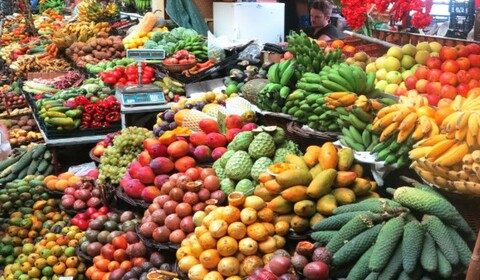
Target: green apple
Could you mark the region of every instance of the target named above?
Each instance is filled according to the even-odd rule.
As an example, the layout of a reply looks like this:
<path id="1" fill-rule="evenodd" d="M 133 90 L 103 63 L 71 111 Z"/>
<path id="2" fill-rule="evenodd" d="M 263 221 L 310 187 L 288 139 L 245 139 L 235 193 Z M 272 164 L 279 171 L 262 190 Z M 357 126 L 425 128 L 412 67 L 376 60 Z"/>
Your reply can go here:
<path id="1" fill-rule="evenodd" d="M 369 63 L 366 66 L 365 70 L 367 74 L 371 72 L 375 72 L 373 73 L 377 72 L 378 69 L 377 68 L 375 63 L 373 62 Z"/>
<path id="2" fill-rule="evenodd" d="M 415 61 L 419 64 L 426 65 L 427 61 L 430 56 L 430 52 L 426 50 L 419 50 L 415 56 Z"/>
<path id="3" fill-rule="evenodd" d="M 408 43 L 409 44 L 406 44 L 401 48 L 403 55 L 408 55 L 412 57 L 414 57 L 417 51 L 416 47 L 412 44 Z"/>
<path id="4" fill-rule="evenodd" d="M 385 91 L 386 86 L 387 88 L 388 82 L 385 80 L 381 80 L 377 82 L 375 86 L 375 88 L 380 90 L 381 91 Z"/>
<path id="5" fill-rule="evenodd" d="M 400 60 L 402 59 L 403 53 L 401 48 L 397 46 L 393 46 L 389 48 L 387 52 L 387 57 L 394 57 Z"/>
<path id="6" fill-rule="evenodd" d="M 401 73 L 397 71 L 391 71 L 386 74 L 385 79 L 389 84 L 399 84 L 403 81 Z"/>
<path id="7" fill-rule="evenodd" d="M 384 63 L 384 67 L 387 71 L 388 72 L 393 71 L 397 71 L 400 69 L 401 65 L 400 61 L 398 58 L 391 56 L 389 57 L 387 57 Z"/>
<path id="8" fill-rule="evenodd" d="M 386 57 L 384 56 L 380 57 L 379 57 L 375 60 L 375 64 L 377 69 L 381 69 L 384 68 Z"/>
<path id="9" fill-rule="evenodd" d="M 393 95 L 398 88 L 400 86 L 397 84 L 389 84 L 385 87 L 384 91 L 385 93 Z"/>
<path id="10" fill-rule="evenodd" d="M 406 80 L 406 78 L 413 75 L 414 73 L 411 69 L 410 70 L 406 70 L 402 72 L 401 71 L 402 79 L 405 80 Z"/>
<path id="11" fill-rule="evenodd" d="M 416 46 L 417 51 L 425 50 L 426 51 L 431 52 L 432 50 L 428 42 L 425 41 L 418 43 Z"/>
<path id="12" fill-rule="evenodd" d="M 402 58 L 401 62 L 401 66 L 406 69 L 410 69 L 412 66 L 416 64 L 416 62 L 414 58 L 412 56 L 408 55 L 404 55 Z"/>
<path id="13" fill-rule="evenodd" d="M 439 42 L 433 41 L 431 42 L 429 42 L 430 47 L 433 53 L 434 52 L 439 53 L 439 52 L 442 47 L 442 46 Z"/>
<path id="14" fill-rule="evenodd" d="M 385 80 L 386 74 L 387 74 L 387 70 L 383 68 L 376 71 L 376 79 L 379 80 Z"/>

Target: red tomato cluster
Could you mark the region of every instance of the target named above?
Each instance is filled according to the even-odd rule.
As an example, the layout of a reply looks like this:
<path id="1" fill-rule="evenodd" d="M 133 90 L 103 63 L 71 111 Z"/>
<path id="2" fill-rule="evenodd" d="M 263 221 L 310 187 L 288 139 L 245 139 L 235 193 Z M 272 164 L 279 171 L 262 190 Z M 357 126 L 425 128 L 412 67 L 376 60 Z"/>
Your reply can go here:
<path id="1" fill-rule="evenodd" d="M 142 74 L 139 78 L 138 68 L 136 65 L 120 66 L 116 66 L 113 70 L 109 71 L 102 72 L 98 74 L 99 76 L 105 84 L 115 86 L 131 85 L 135 85 L 140 82 L 143 84 L 148 84 L 152 83 L 155 79 L 155 71 L 153 67 L 142 64 Z"/>
<path id="2" fill-rule="evenodd" d="M 106 215 L 108 212 L 108 207 L 104 206 L 103 206 L 98 209 L 98 210 L 93 207 L 89 207 L 84 213 L 79 213 L 74 216 L 71 220 L 71 224 L 79 227 L 79 229 L 84 231 L 88 229 L 89 223 L 96 218 L 101 215 Z"/>
<path id="3" fill-rule="evenodd" d="M 182 49 L 173 54 L 171 57 L 166 58 L 163 62 L 165 64 L 191 64 L 196 63 L 196 56 L 193 54 L 184 49 Z"/>

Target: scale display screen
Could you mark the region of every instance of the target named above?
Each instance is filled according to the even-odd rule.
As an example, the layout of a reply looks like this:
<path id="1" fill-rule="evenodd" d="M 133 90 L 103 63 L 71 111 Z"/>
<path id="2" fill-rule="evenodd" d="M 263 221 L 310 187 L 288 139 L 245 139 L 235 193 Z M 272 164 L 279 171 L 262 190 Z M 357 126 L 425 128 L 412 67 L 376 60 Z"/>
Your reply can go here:
<path id="1" fill-rule="evenodd" d="M 166 103 L 166 101 L 163 92 L 149 92 L 147 93 L 126 93 L 122 94 L 123 104 L 128 106 L 129 105 L 140 105 L 161 104 Z"/>
<path id="2" fill-rule="evenodd" d="M 127 57 L 130 58 L 140 61 L 150 59 L 164 59 L 165 57 L 165 51 L 163 50 L 143 49 L 127 49 Z"/>

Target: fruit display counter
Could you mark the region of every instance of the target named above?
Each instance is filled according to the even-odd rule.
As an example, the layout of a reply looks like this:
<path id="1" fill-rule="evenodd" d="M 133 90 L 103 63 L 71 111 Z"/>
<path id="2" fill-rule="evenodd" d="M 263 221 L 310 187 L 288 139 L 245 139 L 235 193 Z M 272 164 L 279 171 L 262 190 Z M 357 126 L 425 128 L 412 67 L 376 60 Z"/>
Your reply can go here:
<path id="1" fill-rule="evenodd" d="M 278 63 L 227 58 L 228 65 L 209 59 L 208 41 L 191 28 L 158 26 L 155 14 L 147 12 L 128 36 L 108 24 L 118 8 L 92 0 L 83 2 L 80 15 L 84 22 L 69 22 L 52 7 L 32 17 L 40 36 L 28 36 L 22 15 L 9 15 L 4 22 L 0 56 L 7 68 L 2 71 L 0 115 L 10 137 L 11 151 L 0 163 L 0 279 L 78 279 L 107 280 L 136 279 L 248 280 L 273 279 L 474 279 L 478 255 L 478 198 L 480 194 L 480 118 L 480 45 L 473 43 L 446 45 L 433 40 L 392 45 L 377 44 L 353 37 L 328 41 L 314 40 L 302 32 L 291 32 Z M 122 124 L 121 86 L 158 85 L 167 103 L 153 106 L 154 124 Z M 224 86 L 190 94 L 187 86 L 174 78 L 205 73 L 214 68 Z M 138 62 L 125 56 L 128 49 L 166 51 L 163 61 Z M 381 180 L 371 171 L 364 158 L 380 170 L 395 170 Z M 64 146 L 65 158 L 54 147 L 59 145 Z M 82 162 L 83 156 L 95 158 L 93 163 Z"/>

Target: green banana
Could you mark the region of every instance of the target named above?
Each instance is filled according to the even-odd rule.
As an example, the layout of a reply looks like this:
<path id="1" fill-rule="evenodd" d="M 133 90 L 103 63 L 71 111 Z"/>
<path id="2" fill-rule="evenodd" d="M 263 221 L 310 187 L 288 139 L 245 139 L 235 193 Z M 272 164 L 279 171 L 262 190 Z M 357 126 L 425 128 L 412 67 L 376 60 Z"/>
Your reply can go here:
<path id="1" fill-rule="evenodd" d="M 324 80 L 321 81 L 321 85 L 332 92 L 337 92 L 346 91 L 350 91 L 344 87 L 343 86 L 336 83 L 332 81 L 324 79 Z"/>
<path id="2" fill-rule="evenodd" d="M 366 146 L 368 146 L 368 144 L 363 142 L 362 134 L 353 126 L 350 126 L 349 129 L 351 135 L 353 140 L 358 143 L 362 143 Z"/>
<path id="3" fill-rule="evenodd" d="M 343 77 L 336 73 L 329 73 L 327 76 L 329 80 L 330 80 L 338 84 L 343 86 L 347 91 L 352 92 L 354 91 L 354 89 L 347 80 L 343 78 Z"/>
<path id="4" fill-rule="evenodd" d="M 373 119 L 373 116 L 370 114 L 364 111 L 363 110 L 361 107 L 355 105 L 353 106 L 352 107 L 352 111 L 358 118 L 364 122 L 369 123 L 371 123 Z"/>
<path id="5" fill-rule="evenodd" d="M 366 129 L 364 130 L 363 131 L 361 136 L 363 144 L 368 148 L 370 145 L 372 141 L 371 133 Z"/>
<path id="6" fill-rule="evenodd" d="M 270 82 L 274 83 L 278 83 L 280 82 L 279 75 L 279 63 L 274 63 L 276 64 L 271 65 L 267 73 L 267 77 Z"/>
<path id="7" fill-rule="evenodd" d="M 351 71 L 350 67 L 346 66 L 347 67 L 341 66 L 338 70 L 339 75 L 347 81 L 352 88 L 355 93 L 358 89 L 357 88 L 357 84 L 355 80 Z"/>
<path id="8" fill-rule="evenodd" d="M 354 114 L 350 114 L 348 117 L 351 124 L 356 128 L 360 130 L 364 130 L 366 128 L 367 124 L 361 120 L 355 115 Z"/>

